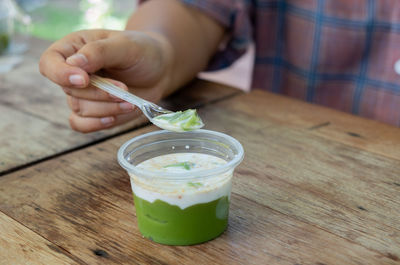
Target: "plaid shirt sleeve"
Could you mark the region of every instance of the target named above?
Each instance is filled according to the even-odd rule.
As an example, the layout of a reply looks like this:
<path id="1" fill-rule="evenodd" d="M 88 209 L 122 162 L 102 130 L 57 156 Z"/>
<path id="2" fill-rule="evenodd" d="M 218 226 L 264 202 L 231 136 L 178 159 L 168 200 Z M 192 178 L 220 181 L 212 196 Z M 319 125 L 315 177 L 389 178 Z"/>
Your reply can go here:
<path id="1" fill-rule="evenodd" d="M 400 72 L 400 0 L 359 0 L 355 1 L 337 0 L 219 0 L 178 0 L 187 5 L 200 10 L 223 25 L 230 34 L 228 43 L 213 57 L 208 69 L 216 69 L 228 66 L 245 51 L 248 44 L 253 37 L 256 46 L 252 81 L 252 89 L 260 89 L 282 94 L 384 122 L 400 127 L 400 74 L 395 72 Z"/>
<path id="2" fill-rule="evenodd" d="M 215 70 L 224 68 L 230 65 L 246 51 L 252 39 L 252 27 L 250 15 L 251 7 L 249 1 L 243 0 L 179 0 L 184 4 L 190 7 L 200 10 L 204 13 L 218 22 L 227 29 L 229 37 L 221 49 L 217 52 L 209 63 L 208 70 Z M 139 0 L 139 4 L 144 2 L 147 0 Z"/>
<path id="3" fill-rule="evenodd" d="M 252 39 L 252 27 L 250 15 L 251 7 L 247 0 L 179 0 L 189 6 L 200 10 L 227 28 L 229 38 L 223 48 L 218 51 L 212 59 L 208 67 L 208 70 L 214 70 L 224 68 L 230 65 L 245 52 Z"/>

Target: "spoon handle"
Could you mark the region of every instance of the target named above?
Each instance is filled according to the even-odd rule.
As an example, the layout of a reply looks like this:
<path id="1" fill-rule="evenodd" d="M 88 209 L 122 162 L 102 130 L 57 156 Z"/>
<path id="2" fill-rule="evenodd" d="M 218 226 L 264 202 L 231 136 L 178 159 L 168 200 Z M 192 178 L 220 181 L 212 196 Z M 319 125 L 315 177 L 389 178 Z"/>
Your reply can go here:
<path id="1" fill-rule="evenodd" d="M 112 95 L 124 100 L 139 107 L 141 109 L 143 108 L 144 104 L 149 104 L 149 102 L 130 93 L 116 86 L 104 78 L 92 74 L 90 77 L 90 83 L 95 86 L 107 92 Z"/>

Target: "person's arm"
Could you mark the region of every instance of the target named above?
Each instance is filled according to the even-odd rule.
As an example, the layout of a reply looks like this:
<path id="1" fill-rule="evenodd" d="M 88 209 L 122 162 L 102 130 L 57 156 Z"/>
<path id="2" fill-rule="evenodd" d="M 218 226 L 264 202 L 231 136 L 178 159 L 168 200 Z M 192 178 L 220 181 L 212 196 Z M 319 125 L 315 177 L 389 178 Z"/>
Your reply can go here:
<path id="1" fill-rule="evenodd" d="M 121 101 L 94 87 L 89 85 L 89 74 L 101 71 L 102 75 L 109 77 L 111 82 L 141 97 L 156 102 L 171 93 L 191 79 L 200 71 L 204 69 L 207 63 L 217 48 L 224 34 L 224 28 L 219 24 L 199 11 L 190 8 L 175 0 L 150 0 L 139 7 L 137 11 L 130 18 L 125 31 L 97 30 L 90 30 L 75 32 L 66 36 L 49 47 L 43 54 L 39 64 L 40 72 L 45 76 L 62 87 L 67 96 L 68 105 L 72 111 L 69 119 L 71 127 L 75 130 L 82 132 L 91 132 L 113 127 L 133 119 L 140 115 L 140 111 L 129 104 Z"/>
<path id="2" fill-rule="evenodd" d="M 150 32 L 158 34 L 166 40 L 172 51 L 173 63 L 171 73 L 171 81 L 170 90 L 174 90 L 194 78 L 198 72 L 204 70 L 213 54 L 216 52 L 224 34 L 224 28 L 217 22 L 198 10 L 186 6 L 176 0 L 150 0 L 141 5 L 137 11 L 132 15 L 127 24 L 126 29 Z"/>

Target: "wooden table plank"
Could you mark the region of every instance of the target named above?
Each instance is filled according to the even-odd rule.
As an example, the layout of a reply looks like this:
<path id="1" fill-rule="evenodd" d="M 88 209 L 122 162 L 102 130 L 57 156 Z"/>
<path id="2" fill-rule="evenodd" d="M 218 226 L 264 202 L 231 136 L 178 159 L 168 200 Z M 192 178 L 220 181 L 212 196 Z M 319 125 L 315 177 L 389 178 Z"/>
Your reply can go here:
<path id="1" fill-rule="evenodd" d="M 89 134 L 83 134 L 70 130 L 68 122 L 69 110 L 65 101 L 65 96 L 60 88 L 40 75 L 38 71 L 38 61 L 41 54 L 49 45 L 48 41 L 32 39 L 31 48 L 24 57 L 24 62 L 11 72 L 0 75 L 0 127 L 1 133 L 0 144 L 0 176 L 11 170 L 42 159 L 103 139 L 121 132 L 125 132 L 148 122 L 145 118 L 141 118 L 116 128 Z M 222 85 L 215 85 L 205 81 L 197 80 L 162 103 L 173 109 L 178 109 L 199 106 L 240 93 L 237 89 Z"/>
<path id="2" fill-rule="evenodd" d="M 19 165 L 24 164 L 28 161 L 37 160 L 47 155 L 61 151 L 60 148 L 59 141 L 65 141 L 64 145 L 81 144 L 85 142 L 79 139 L 75 140 L 70 136 L 74 134 L 72 131 L 62 127 L 57 128 L 52 124 L 47 121 L 37 117 L 29 116 L 23 113 L 0 105 L 0 113 L 7 114 L 0 118 L 0 133 L 1 137 L 0 154 L 0 172 Z M 33 133 L 31 132 L 43 132 L 43 134 Z"/>
<path id="3" fill-rule="evenodd" d="M 75 260 L 71 259 L 65 251 L 30 230 L 4 214 L 0 212 L 0 265 L 19 264 L 78 264 Z"/>
<path id="4" fill-rule="evenodd" d="M 110 263 L 126 262 L 133 259 L 141 265 L 150 261 L 167 263 L 196 261 L 205 263 L 296 264 L 400 264 L 400 231 L 397 223 L 400 218 L 399 183 L 400 164 L 396 154 L 390 148 L 385 156 L 378 154 L 383 150 L 377 141 L 374 148 L 366 145 L 364 151 L 360 145 L 334 138 L 329 139 L 303 127 L 284 122 L 270 117 L 270 112 L 261 112 L 261 108 L 254 98 L 269 97 L 268 93 L 253 92 L 207 106 L 199 111 L 209 129 L 225 132 L 241 141 L 245 149 L 245 160 L 237 169 L 234 181 L 229 230 L 222 236 L 206 244 L 190 247 L 171 247 L 158 245 L 141 238 L 137 229 L 128 177 L 116 162 L 116 151 L 123 142 L 132 137 L 155 128 L 148 127 L 45 162 L 0 178 L 0 210 L 88 263 L 94 263 L 106 258 Z M 348 130 L 353 131 L 363 125 L 362 135 L 368 135 L 371 128 L 368 121 L 353 117 L 354 123 L 349 122 Z M 94 255 L 95 249 L 102 250 L 103 257 Z M 394 145 L 399 143 L 395 135 L 392 139 Z M 305 103 L 304 108 L 316 108 Z"/>
<path id="5" fill-rule="evenodd" d="M 357 131 L 362 135 L 369 135 L 370 131 L 386 131 L 389 138 L 384 141 L 362 146 L 358 142 L 344 141 L 342 136 L 331 138 L 311 130 L 295 126 L 291 123 L 271 118 L 271 112 L 278 114 L 278 110 L 270 111 L 269 107 L 263 112 L 259 104 L 254 102 L 264 97 L 269 103 L 270 93 L 256 92 L 213 105 L 203 109 L 200 113 L 210 128 L 233 135 L 244 144 L 246 156 L 242 166 L 238 170 L 237 187 L 238 193 L 287 215 L 294 216 L 300 220 L 310 223 L 347 239 L 358 243 L 389 256 L 400 257 L 400 160 L 397 148 L 386 148 L 389 142 L 394 146 L 400 146 L 400 129 L 380 124 L 352 116 L 347 117 L 349 131 Z M 295 101 L 292 105 L 302 104 L 306 117 L 312 112 L 308 109 L 319 109 L 315 106 Z M 324 131 L 333 130 L 326 135 L 336 135 L 339 127 L 326 127 Z M 287 98 L 275 96 L 274 101 L 281 100 L 289 105 Z M 331 116 L 340 118 L 343 113 L 327 116 L 330 120 L 334 120 Z M 306 120 L 299 112 L 293 115 L 300 116 L 300 120 Z M 385 156 L 378 155 L 386 149 Z M 317 113 L 324 113 L 323 109 Z M 363 139 L 364 144 L 368 141 Z"/>
<path id="6" fill-rule="evenodd" d="M 91 264 L 103 261 L 112 264 L 128 264 L 132 261 L 138 264 L 147 264 L 151 262 L 158 264 L 188 264 L 192 262 L 199 264 L 384 264 L 398 264 L 395 260 L 301 221 L 279 212 L 253 200 L 242 194 L 238 179 L 249 177 L 241 174 L 236 176 L 232 199 L 229 228 L 221 237 L 208 243 L 190 247 L 179 247 L 163 246 L 142 238 L 137 228 L 128 176 L 118 165 L 115 158 L 115 151 L 125 140 L 155 128 L 145 128 L 134 133 L 128 134 L 104 143 L 42 163 L 34 167 L 2 177 L 0 181 L 0 209 L 4 212 L 85 262 Z"/>
<path id="7" fill-rule="evenodd" d="M 383 123 L 363 118 L 318 105 L 311 104 L 301 101 L 271 93 L 256 90 L 246 96 L 244 100 L 236 100 L 230 108 L 246 114 L 250 116 L 269 120 L 287 127 L 304 130 L 308 130 L 314 134 L 327 139 L 336 141 L 371 152 L 384 156 L 395 158 L 400 160 L 400 129 Z"/>

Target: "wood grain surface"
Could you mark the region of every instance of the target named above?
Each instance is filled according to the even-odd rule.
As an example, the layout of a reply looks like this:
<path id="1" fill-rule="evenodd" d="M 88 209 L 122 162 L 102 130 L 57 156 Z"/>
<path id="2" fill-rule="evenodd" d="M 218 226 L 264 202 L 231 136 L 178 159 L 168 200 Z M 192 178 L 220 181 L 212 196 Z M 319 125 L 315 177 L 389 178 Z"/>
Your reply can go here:
<path id="1" fill-rule="evenodd" d="M 237 100 L 229 107 L 238 111 L 244 115 L 249 115 L 255 118 L 267 119 L 271 122 L 281 124 L 290 128 L 294 128 L 302 130 L 307 130 L 311 133 L 330 140 L 338 141 L 347 145 L 385 156 L 400 159 L 400 132 L 399 128 L 379 122 L 359 117 L 315 104 L 311 104 L 298 100 L 271 93 L 266 93 L 255 89 L 250 95 L 246 96 L 246 100 Z"/>
<path id="2" fill-rule="evenodd" d="M 94 145 L 43 162 L 0 178 L 0 211 L 17 221 L 65 251 L 82 264 L 312 264 L 400 264 L 400 156 L 396 147 L 400 144 L 399 129 L 338 112 L 259 91 L 233 97 L 201 108 L 200 114 L 210 129 L 227 133 L 240 141 L 245 148 L 245 158 L 242 164 L 236 169 L 233 186 L 228 230 L 219 238 L 203 244 L 187 247 L 176 247 L 159 245 L 141 237 L 136 225 L 135 213 L 128 176 L 116 161 L 116 153 L 120 145 L 130 138 L 157 129 L 153 126 L 148 126 Z M 371 136 L 384 134 L 385 138 L 379 141 Z M 324 126 L 317 126 L 321 122 L 330 122 Z"/>
<path id="3" fill-rule="evenodd" d="M 42 52 L 49 46 L 50 42 L 33 38 L 29 50 L 25 55 L 23 63 L 10 72 L 0 76 L 0 176 L 15 169 L 58 154 L 84 146 L 93 142 L 98 141 L 119 133 L 128 131 L 149 122 L 142 117 L 123 126 L 108 130 L 89 134 L 82 134 L 71 130 L 68 123 L 69 110 L 66 103 L 65 95 L 59 87 L 40 75 L 38 68 L 38 61 Z M 206 81 L 196 80 L 161 103 L 175 110 L 200 106 L 240 93 L 237 89 L 222 85 L 211 85 Z"/>
<path id="4" fill-rule="evenodd" d="M 30 230 L 9 217 L 0 212 L 0 258 L 0 265 L 19 264 L 79 264 L 65 254 L 63 250 Z"/>
<path id="5" fill-rule="evenodd" d="M 367 139 L 363 139 L 365 146 L 368 151 L 361 149 L 361 141 L 343 141 L 346 137 L 352 137 L 345 132 L 357 130 L 358 123 L 364 123 L 365 128 L 373 128 L 377 131 L 382 129 L 393 137 L 382 143 L 392 142 L 393 146 L 400 146 L 400 129 L 383 125 L 377 127 L 375 122 L 365 120 L 349 115 L 347 119 L 352 119 L 355 126 L 349 126 L 342 131 L 332 126 L 337 131 L 328 133 L 328 135 L 342 135 L 332 139 L 308 129 L 308 125 L 295 127 L 280 120 L 255 118 L 263 110 L 268 116 L 283 112 L 284 106 L 274 110 L 266 103 L 263 108 L 258 108 L 254 101 L 264 97 L 266 100 L 288 102 L 286 98 L 264 93 L 258 92 L 233 99 L 205 109 L 203 116 L 213 130 L 222 131 L 234 136 L 243 143 L 246 151 L 246 158 L 237 173 L 244 178 L 237 178 L 238 187 L 242 194 L 260 203 L 267 203 L 269 207 L 285 214 L 295 216 L 299 219 L 387 255 L 396 257 L 400 257 L 400 225 L 400 157 L 396 148 L 388 148 L 385 156 L 380 155 L 384 148 L 371 149 Z M 232 116 L 223 110 L 237 105 L 247 106 L 240 111 L 236 110 Z M 302 104 L 304 108 L 315 107 L 301 102 L 292 102 Z M 225 120 L 232 126 L 226 126 L 217 120 Z M 361 135 L 368 135 L 368 130 L 360 130 Z M 246 121 L 246 126 L 239 126 L 242 120 Z M 379 147 L 379 141 L 372 144 Z M 295 115 L 302 116 L 299 111 Z M 318 113 L 324 113 L 322 108 Z M 267 177 L 269 181 L 263 181 Z"/>

